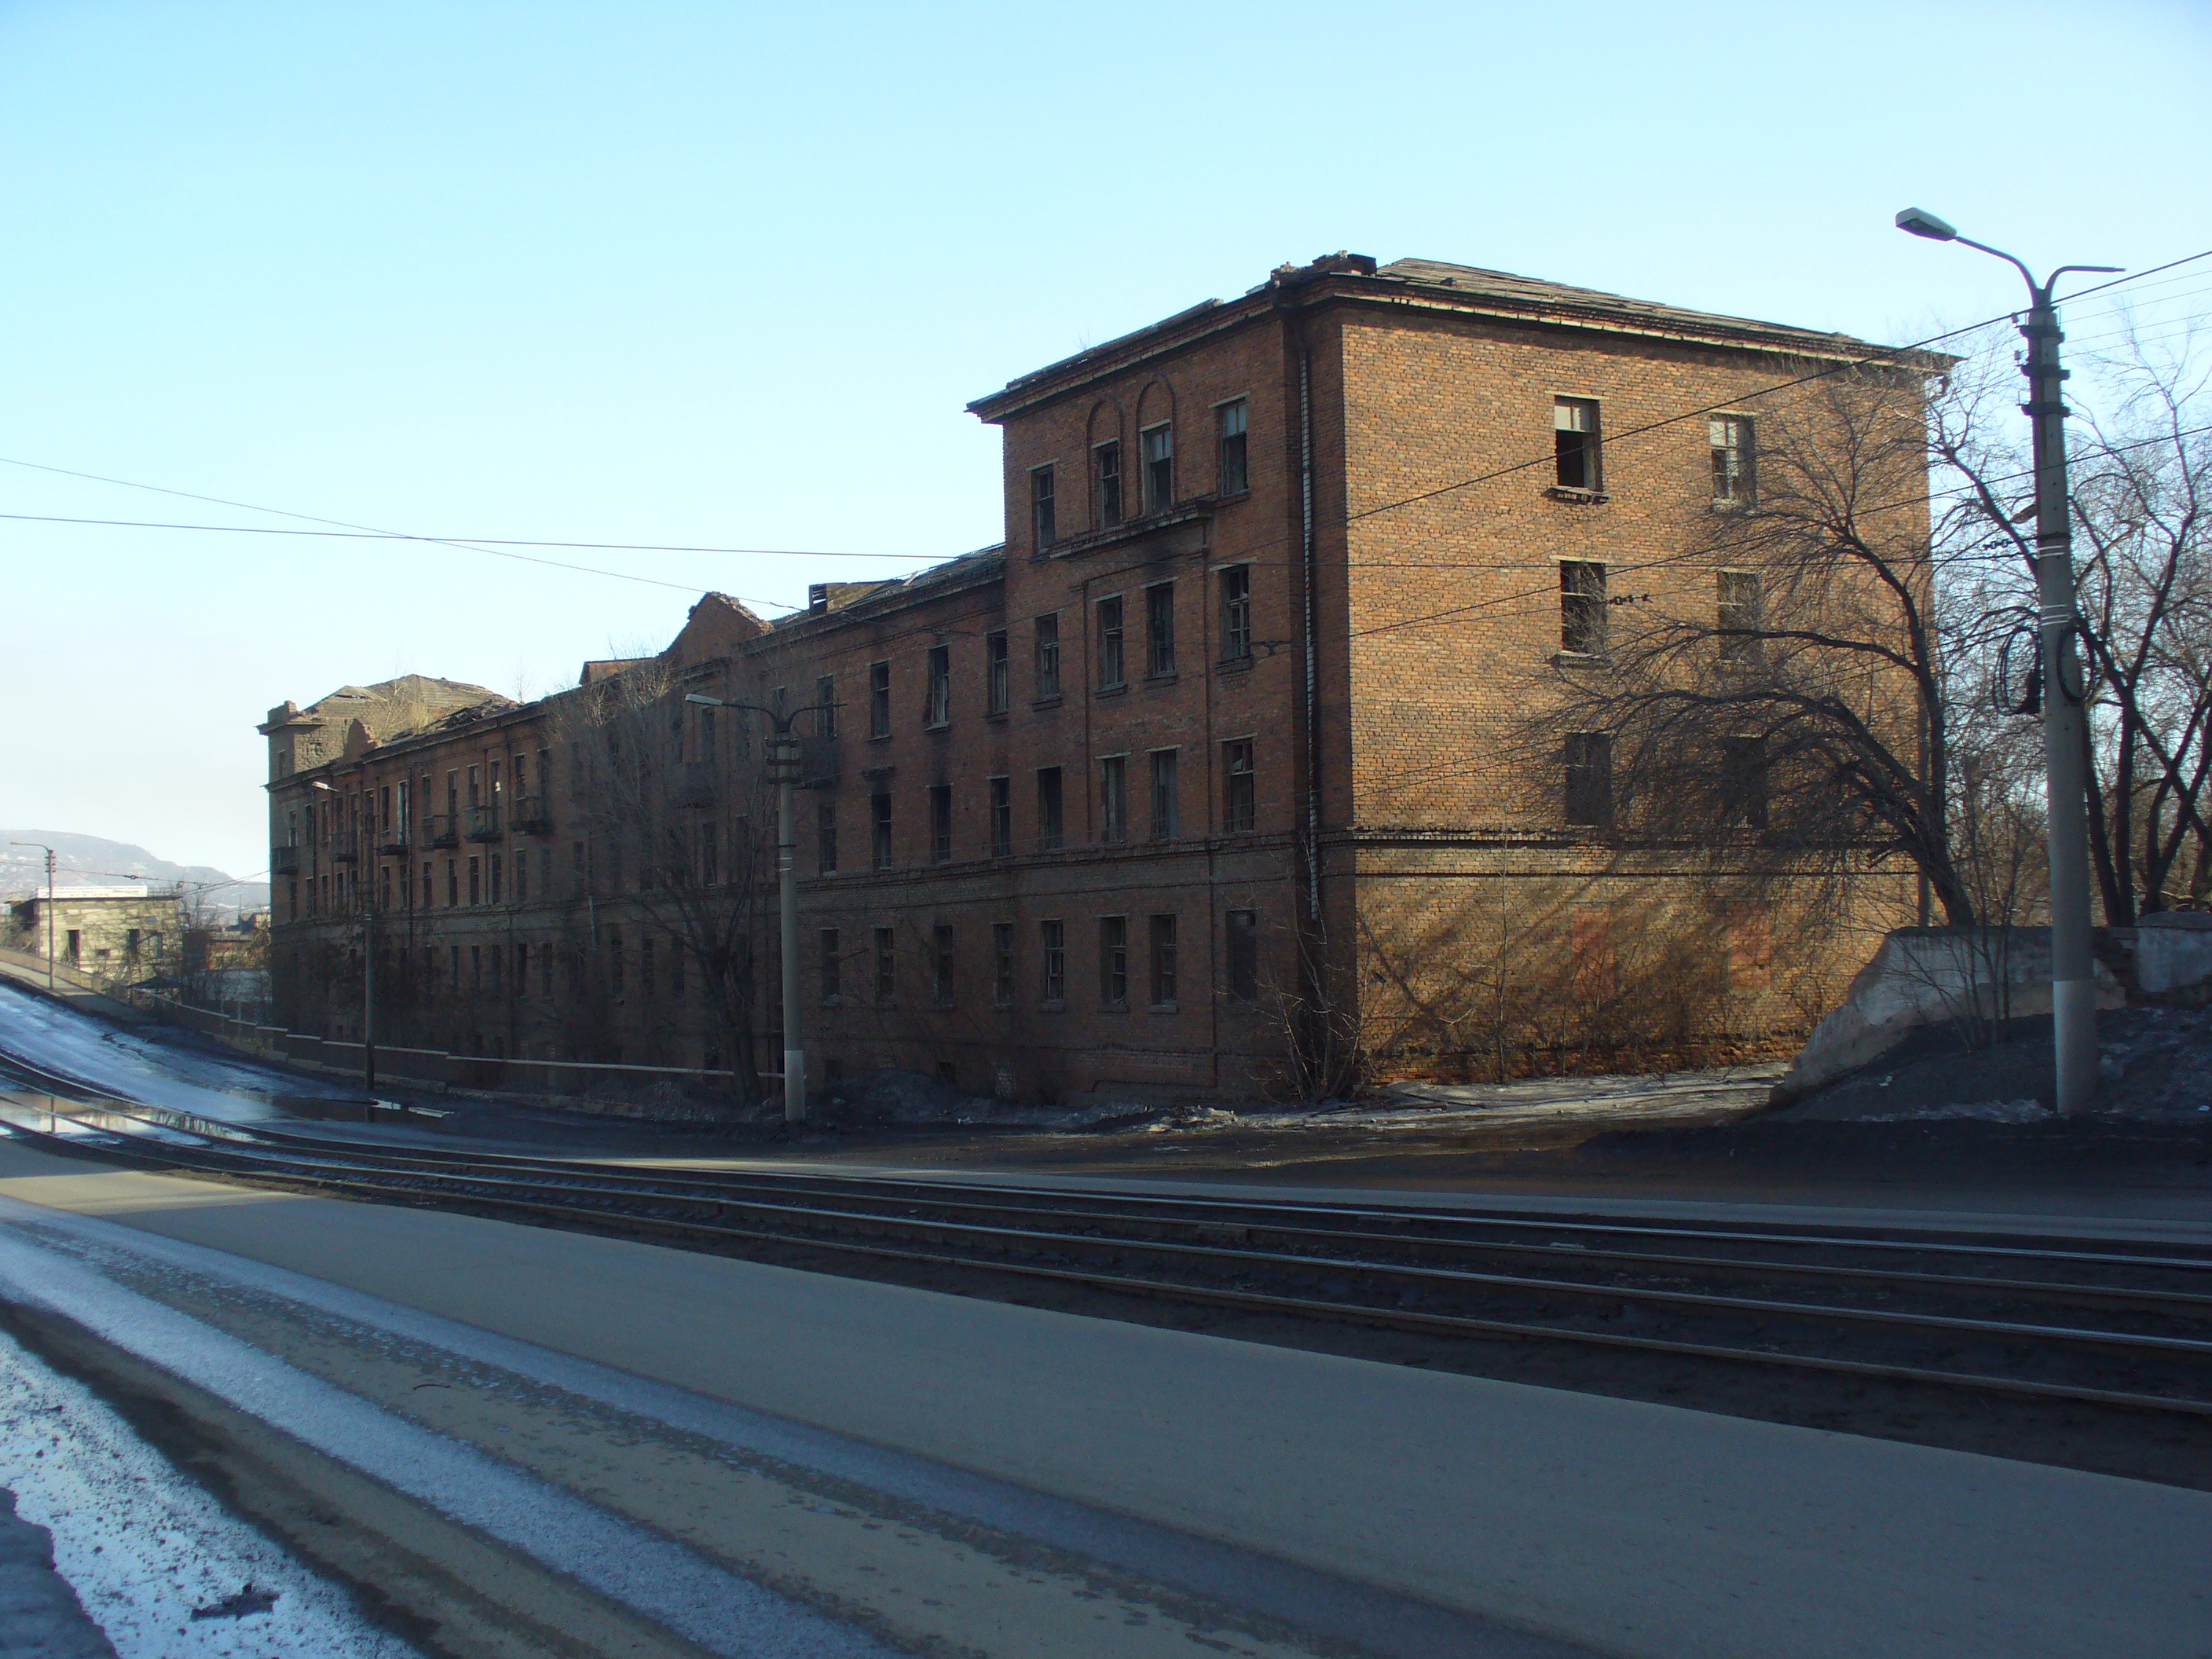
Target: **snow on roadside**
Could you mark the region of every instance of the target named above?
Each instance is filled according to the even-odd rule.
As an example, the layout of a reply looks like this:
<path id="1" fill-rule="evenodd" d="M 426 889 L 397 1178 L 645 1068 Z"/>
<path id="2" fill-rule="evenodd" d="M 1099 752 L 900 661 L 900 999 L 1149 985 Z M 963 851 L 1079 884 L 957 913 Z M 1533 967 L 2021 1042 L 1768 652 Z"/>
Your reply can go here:
<path id="1" fill-rule="evenodd" d="M 0 1485 L 15 1492 L 17 1514 L 52 1533 L 55 1567 L 124 1659 L 415 1659 L 416 1649 L 366 1621 L 346 1593 L 227 1510 L 143 1441 L 88 1388 L 53 1371 L 10 1339 L 0 1334 Z"/>

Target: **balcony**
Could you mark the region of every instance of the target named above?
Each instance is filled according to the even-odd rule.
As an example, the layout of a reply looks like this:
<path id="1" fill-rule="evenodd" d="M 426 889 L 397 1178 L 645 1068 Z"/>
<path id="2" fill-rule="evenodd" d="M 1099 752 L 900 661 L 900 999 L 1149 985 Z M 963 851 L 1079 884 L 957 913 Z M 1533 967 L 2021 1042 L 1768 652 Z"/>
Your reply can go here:
<path id="1" fill-rule="evenodd" d="M 514 799 L 510 810 L 511 827 L 519 834 L 542 835 L 550 832 L 551 825 L 547 798 L 537 795 L 525 795 Z"/>
<path id="2" fill-rule="evenodd" d="M 802 735 L 799 744 L 799 783 L 804 787 L 820 787 L 836 784 L 841 773 L 841 757 L 839 740 L 836 736 Z"/>
<path id="3" fill-rule="evenodd" d="M 720 769 L 710 763 L 686 763 L 678 769 L 672 781 L 672 804 L 680 809 L 708 809 L 715 805 L 720 793 Z"/>
<path id="4" fill-rule="evenodd" d="M 270 871 L 272 876 L 291 876 L 299 873 L 301 866 L 301 849 L 296 846 L 275 846 L 270 849 Z"/>
<path id="5" fill-rule="evenodd" d="M 450 849 L 457 846 L 458 837 L 455 816 L 452 814 L 426 814 L 423 819 L 423 843 L 426 848 Z"/>
<path id="6" fill-rule="evenodd" d="M 489 842 L 501 838 L 499 805 L 495 804 L 475 805 L 465 809 L 464 837 L 472 842 Z"/>
<path id="7" fill-rule="evenodd" d="M 329 846 L 328 857 L 333 864 L 350 864 L 358 862 L 361 856 L 359 844 L 351 839 L 333 838 Z"/>
<path id="8" fill-rule="evenodd" d="M 376 851 L 380 857 L 405 857 L 410 852 L 412 845 L 404 826 L 391 826 L 380 832 L 376 839 Z"/>

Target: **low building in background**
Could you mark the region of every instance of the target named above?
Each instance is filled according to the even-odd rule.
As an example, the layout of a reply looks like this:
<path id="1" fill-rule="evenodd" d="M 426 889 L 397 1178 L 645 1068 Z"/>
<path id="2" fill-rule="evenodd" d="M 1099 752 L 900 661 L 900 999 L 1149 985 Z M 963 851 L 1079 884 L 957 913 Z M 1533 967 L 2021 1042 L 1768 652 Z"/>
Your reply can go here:
<path id="1" fill-rule="evenodd" d="M 9 902 L 17 950 L 45 958 L 51 945 L 53 957 L 65 967 L 127 985 L 174 978 L 181 964 L 185 921 L 183 902 L 178 893 L 140 885 L 57 886 L 51 901 L 43 890 Z"/>
<path id="2" fill-rule="evenodd" d="M 1618 829 L 1601 733 L 1532 760 L 1519 736 L 1557 664 L 1603 664 L 1609 627 L 1643 599 L 1755 611 L 1757 573 L 1708 569 L 1690 555 L 1713 514 L 1751 511 L 1768 389 L 1872 349 L 1844 337 L 1707 314 L 1461 266 L 1334 255 L 1026 375 L 972 406 L 1004 433 L 1005 541 L 899 580 L 817 583 L 807 611 L 768 623 L 726 595 L 707 594 L 662 654 L 586 665 L 576 688 L 522 705 L 477 687 L 410 677 L 270 712 L 275 1021 L 326 1038 L 359 1036 L 364 949 L 375 940 L 380 1040 L 482 1057 L 483 1079 L 550 1087 L 562 1062 L 720 1070 L 773 1065 L 780 1050 L 773 799 L 761 784 L 762 718 L 687 696 L 805 714 L 796 843 L 810 1075 L 825 1082 L 887 1065 L 1024 1101 L 1330 1092 L 1379 1067 L 1474 1073 L 1684 1062 L 1786 1048 L 1832 1002 L 1881 931 L 1908 917 L 1911 872 L 1869 866 L 1848 915 L 1806 915 L 1786 881 L 1731 879 L 1724 860 Z"/>

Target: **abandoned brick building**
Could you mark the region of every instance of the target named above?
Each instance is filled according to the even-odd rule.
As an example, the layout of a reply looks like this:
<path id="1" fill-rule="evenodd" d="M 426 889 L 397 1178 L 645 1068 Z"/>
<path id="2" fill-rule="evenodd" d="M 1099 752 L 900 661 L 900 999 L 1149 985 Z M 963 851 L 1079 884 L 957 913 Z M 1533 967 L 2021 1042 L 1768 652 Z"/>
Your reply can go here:
<path id="1" fill-rule="evenodd" d="M 578 688 L 529 704 L 416 676 L 270 714 L 276 1020 L 337 1037 L 358 1027 L 361 911 L 378 910 L 384 1039 L 548 1068 L 507 1082 L 552 1088 L 560 1062 L 720 1068 L 778 1052 L 775 975 L 757 972 L 750 1058 L 709 1013 L 696 921 L 670 921 L 668 888 L 769 884 L 758 719 L 684 701 L 685 693 L 794 710 L 807 738 L 797 840 L 811 1076 L 830 1079 L 895 1064 L 1017 1097 L 1250 1094 L 1342 1046 L 1431 1065 L 1564 1065 L 1643 986 L 1643 1024 L 1676 1041 L 1802 1030 L 1865 951 L 1851 935 L 1800 937 L 1775 961 L 1776 909 L 1601 834 L 1603 765 L 1571 752 L 1535 789 L 1512 735 L 1558 656 L 1597 651 L 1609 571 L 1740 603 L 1725 576 L 1674 560 L 1717 501 L 1753 488 L 1759 395 L 1799 366 L 1863 356 L 1861 343 L 1447 264 L 1341 255 L 1280 270 L 1240 299 L 1205 304 L 1021 378 L 970 406 L 1004 433 L 1005 542 L 897 581 L 818 584 L 808 610 L 770 623 L 711 593 L 659 658 L 587 665 Z M 636 685 L 667 728 L 659 796 L 610 806 L 613 753 L 586 753 L 592 702 Z M 676 876 L 622 843 L 659 812 L 684 850 Z M 1877 931 L 1906 896 L 1903 877 L 1864 886 Z M 746 912 L 756 961 L 775 963 L 773 904 Z"/>

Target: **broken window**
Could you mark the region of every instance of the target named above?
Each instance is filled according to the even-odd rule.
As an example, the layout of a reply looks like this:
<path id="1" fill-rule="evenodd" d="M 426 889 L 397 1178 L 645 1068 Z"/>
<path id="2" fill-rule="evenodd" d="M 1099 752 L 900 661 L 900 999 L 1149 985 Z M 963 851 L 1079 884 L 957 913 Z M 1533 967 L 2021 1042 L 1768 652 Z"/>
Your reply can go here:
<path id="1" fill-rule="evenodd" d="M 1251 831 L 1255 827 L 1255 740 L 1248 738 L 1227 741 L 1224 745 L 1224 830 L 1226 834 Z"/>
<path id="2" fill-rule="evenodd" d="M 1243 493 L 1249 487 L 1247 442 L 1248 405 L 1242 398 L 1220 405 L 1218 411 L 1218 494 L 1225 496 Z"/>
<path id="3" fill-rule="evenodd" d="M 1169 676 L 1176 672 L 1174 594 L 1173 582 L 1152 585 L 1146 589 L 1148 643 L 1147 673 L 1153 677 Z"/>
<path id="4" fill-rule="evenodd" d="M 994 715 L 1006 714 L 1009 703 L 1009 666 L 1008 638 L 1006 630 L 995 630 L 986 635 L 987 674 L 987 714 Z"/>
<path id="5" fill-rule="evenodd" d="M 1101 690 L 1117 689 L 1125 684 L 1123 600 L 1119 596 L 1099 600 L 1097 606 L 1098 653 L 1097 686 Z"/>
<path id="6" fill-rule="evenodd" d="M 1222 569 L 1219 578 L 1223 615 L 1223 659 L 1229 662 L 1249 660 L 1253 653 L 1250 587 L 1251 568 L 1244 564 Z"/>
<path id="7" fill-rule="evenodd" d="M 952 1007 L 955 999 L 955 969 L 954 929 L 951 924 L 940 922 L 934 926 L 932 952 L 934 995 L 939 1007 Z"/>
<path id="8" fill-rule="evenodd" d="M 870 734 L 872 738 L 884 738 L 890 736 L 891 722 L 890 665 L 887 660 L 870 664 Z"/>
<path id="9" fill-rule="evenodd" d="M 1099 919 L 1099 942 L 1100 993 L 1102 1002 L 1109 1007 L 1126 1006 L 1127 996 L 1127 924 L 1126 916 L 1110 916 Z"/>
<path id="10" fill-rule="evenodd" d="M 1170 749 L 1151 751 L 1151 836 L 1155 841 L 1173 840 L 1178 834 L 1179 802 L 1178 798 L 1178 750 Z"/>
<path id="11" fill-rule="evenodd" d="M 925 725 L 932 729 L 949 725 L 950 697 L 950 647 L 947 644 L 930 647 L 927 653 L 927 694 Z"/>
<path id="12" fill-rule="evenodd" d="M 952 792 L 950 785 L 935 785 L 929 787 L 932 860 L 935 862 L 949 862 L 952 855 Z"/>
<path id="13" fill-rule="evenodd" d="M 1150 919 L 1150 951 L 1151 1005 L 1156 1008 L 1174 1006 L 1177 998 L 1177 943 L 1178 917 L 1171 915 L 1153 915 Z"/>
<path id="14" fill-rule="evenodd" d="M 1235 1000 L 1249 1003 L 1256 1000 L 1259 994 L 1259 940 L 1256 910 L 1232 909 L 1225 914 L 1225 963 L 1228 995 Z"/>
<path id="15" fill-rule="evenodd" d="M 1065 999 L 1065 926 L 1060 920 L 1046 920 L 1040 922 L 1041 970 L 1040 990 L 1042 1001 L 1052 1005 L 1060 1005 Z"/>
<path id="16" fill-rule="evenodd" d="M 1056 766 L 1037 769 L 1037 819 L 1039 851 L 1058 850 L 1063 843 L 1063 800 L 1061 769 Z"/>
<path id="17" fill-rule="evenodd" d="M 1595 399 L 1557 398 L 1554 406 L 1556 477 L 1560 488 L 1595 491 L 1601 489 L 1599 406 Z"/>
<path id="18" fill-rule="evenodd" d="M 1054 467 L 1048 465 L 1032 469 L 1030 472 L 1032 528 L 1036 549 L 1041 550 L 1051 545 L 1056 539 L 1055 483 Z"/>
<path id="19" fill-rule="evenodd" d="M 1571 654 L 1604 655 L 1607 645 L 1607 566 L 1600 562 L 1562 561 L 1559 566 L 1561 617 L 1561 648 Z"/>
<path id="20" fill-rule="evenodd" d="M 1609 734 L 1600 732 L 1570 733 L 1565 742 L 1565 820 L 1571 825 L 1609 828 L 1613 815 L 1612 781 L 1612 740 Z"/>
<path id="21" fill-rule="evenodd" d="M 1716 503 L 1729 506 L 1750 506 L 1753 500 L 1755 483 L 1753 421 L 1747 416 L 1724 416 L 1711 418 L 1709 427 L 1713 495 Z"/>
<path id="22" fill-rule="evenodd" d="M 1058 615 L 1054 613 L 1039 617 L 1035 623 L 1035 647 L 1036 698 L 1039 701 L 1056 700 L 1061 696 Z"/>
<path id="23" fill-rule="evenodd" d="M 1164 512 L 1174 505 L 1172 426 L 1164 423 L 1144 430 L 1139 434 L 1144 468 L 1143 477 L 1144 511 L 1148 514 Z"/>
<path id="24" fill-rule="evenodd" d="M 1110 527 L 1120 524 L 1123 517 L 1120 447 L 1118 441 L 1097 445 L 1093 451 L 1094 494 L 1094 528 Z"/>
<path id="25" fill-rule="evenodd" d="M 994 966 L 993 1000 L 995 1006 L 1005 1006 L 1013 1000 L 1015 977 L 1014 945 L 1014 925 L 1010 922 L 997 922 L 992 927 Z"/>
<path id="26" fill-rule="evenodd" d="M 1719 659 L 1723 665 L 1735 667 L 1753 666 L 1763 661 L 1761 584 L 1758 573 L 1724 570 L 1717 574 L 1717 625 L 1719 631 Z"/>
<path id="27" fill-rule="evenodd" d="M 1100 760 L 1100 840 L 1109 844 L 1118 844 L 1127 841 L 1127 756 L 1113 756 Z"/>
<path id="28" fill-rule="evenodd" d="M 1723 803 L 1728 823 L 1754 831 L 1765 831 L 1769 826 L 1767 745 L 1764 734 L 1738 734 L 1723 738 L 1721 755 Z"/>

